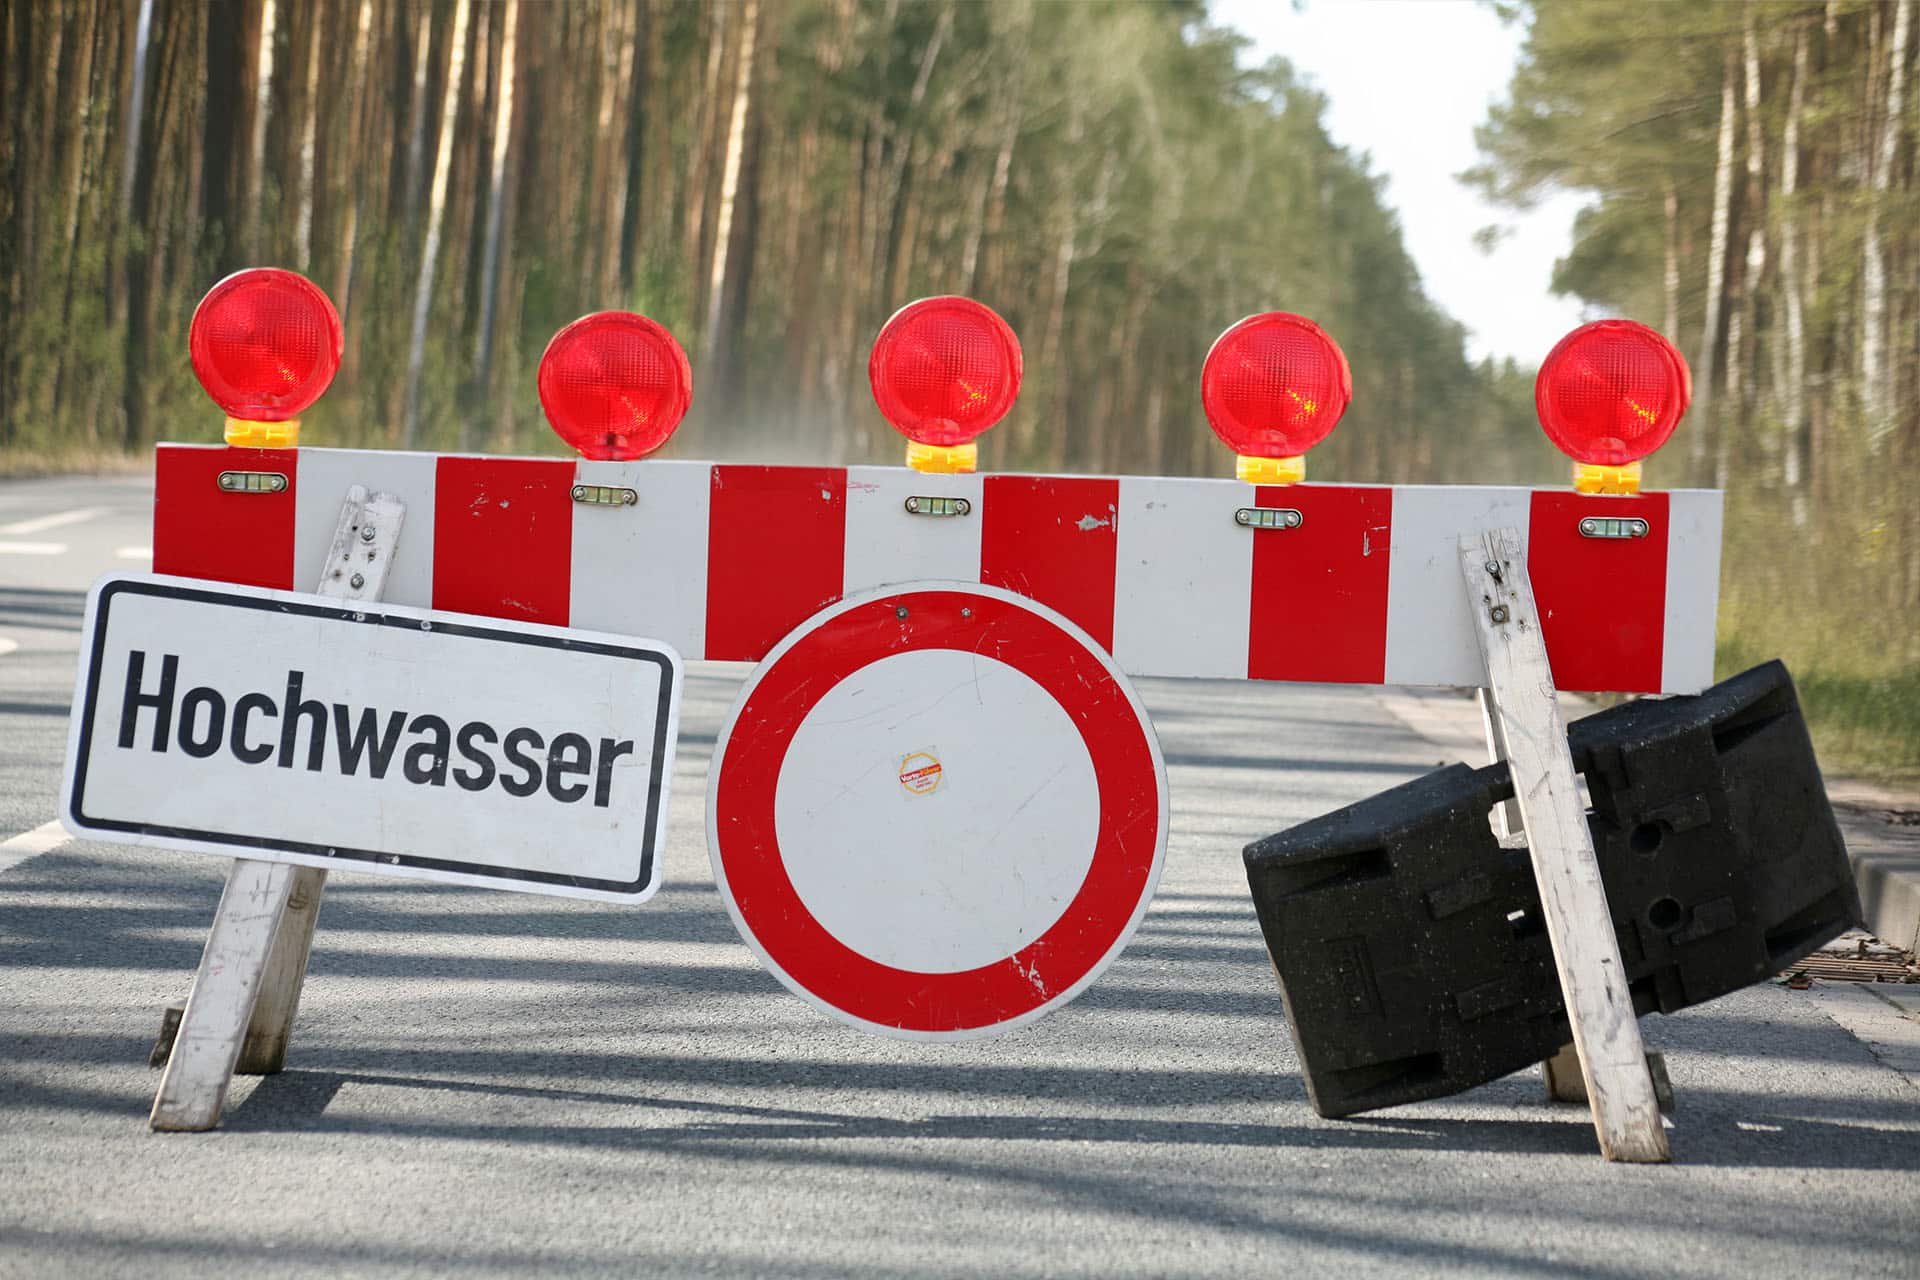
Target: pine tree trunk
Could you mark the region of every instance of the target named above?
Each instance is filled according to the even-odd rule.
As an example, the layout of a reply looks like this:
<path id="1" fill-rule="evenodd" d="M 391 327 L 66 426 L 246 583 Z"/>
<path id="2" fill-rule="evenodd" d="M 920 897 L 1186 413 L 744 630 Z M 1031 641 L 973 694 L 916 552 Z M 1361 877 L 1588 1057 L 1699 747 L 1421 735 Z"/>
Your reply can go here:
<path id="1" fill-rule="evenodd" d="M 360 151 L 371 131 L 367 128 L 366 87 L 373 0 L 361 0 L 350 59 L 350 78 L 346 123 L 352 134 L 349 145 L 343 149 L 352 195 L 346 203 L 338 246 L 339 253 L 333 299 L 345 324 L 350 314 L 363 184 L 352 180 L 351 175 L 358 167 Z"/>
<path id="2" fill-rule="evenodd" d="M 138 237 L 129 249 L 126 266 L 128 301 L 122 389 L 122 444 L 130 451 L 147 442 L 147 399 L 145 378 L 152 324 L 156 249 L 150 237 Z M 142 153 L 154 157 L 155 162 L 139 166 L 130 209 L 136 225 L 154 226 L 157 222 L 156 179 L 160 173 L 159 148 L 171 113 L 179 105 L 174 101 L 181 75 L 180 64 L 186 57 L 183 47 L 194 27 L 194 14 L 169 6 L 161 18 L 160 50 L 155 77 L 154 109 L 147 114 L 140 146 Z M 207 52 L 213 52 L 214 28 L 208 14 Z"/>
<path id="3" fill-rule="evenodd" d="M 476 336 L 474 376 L 482 391 L 487 388 L 492 358 L 493 333 L 506 173 L 512 132 L 516 69 L 517 0 L 505 0 L 502 16 L 502 42 L 500 58 L 500 79 L 495 99 L 486 224 L 482 255 L 480 298 L 481 311 Z"/>
<path id="4" fill-rule="evenodd" d="M 414 42 L 414 63 L 409 98 L 408 138 L 401 189 L 404 224 L 410 235 L 414 227 L 419 203 L 424 156 L 428 85 L 432 39 L 431 0 L 421 0 L 413 28 Z"/>
<path id="5" fill-rule="evenodd" d="M 1886 102 L 1881 135 L 1871 175 L 1872 192 L 1863 244 L 1863 299 L 1860 334 L 1862 399 L 1869 440 L 1876 448 L 1894 428 L 1895 362 L 1888 357 L 1886 255 L 1881 226 L 1882 212 L 1889 193 L 1899 138 L 1906 123 L 1903 116 L 1907 45 L 1913 0 L 1899 0 L 1889 57 Z"/>
<path id="6" fill-rule="evenodd" d="M 1050 429 L 1046 457 L 1056 470 L 1063 461 L 1069 385 L 1062 344 L 1078 231 L 1074 186 L 1067 174 L 1062 174 L 1054 212 L 1054 235 L 1049 302 L 1037 363 L 1053 393 L 1047 405 Z M 1078 98 L 1071 101 L 1066 135 L 1067 155 L 1077 155 L 1084 139 L 1085 118 Z M 1022 442 L 1021 457 L 1026 458 L 1035 441 L 1030 437 Z M 1028 432 L 1038 432 L 1039 418 L 1027 419 Z"/>
<path id="7" fill-rule="evenodd" d="M 706 361 L 710 386 L 723 385 L 728 377 L 727 317 L 724 311 L 731 242 L 753 87 L 759 0 L 745 0 L 740 10 L 741 35 L 715 221 L 715 231 L 705 313 Z"/>
<path id="8" fill-rule="evenodd" d="M 322 14 L 315 9 L 307 14 L 307 53 L 304 86 L 300 105 L 298 190 L 295 229 L 295 257 L 302 272 L 311 271 L 315 198 L 321 50 L 320 25 Z"/>
<path id="9" fill-rule="evenodd" d="M 626 133 L 624 195 L 618 210 L 618 256 L 617 273 L 623 288 L 630 291 L 641 272 L 641 234 L 643 201 L 652 194 L 648 166 L 652 163 L 653 113 L 651 98 L 657 81 L 656 48 L 659 33 L 650 0 L 634 0 L 629 58 L 633 69 L 624 129 Z"/>
<path id="10" fill-rule="evenodd" d="M 441 233 L 455 120 L 463 80 L 469 0 L 456 0 L 449 52 L 449 64 L 442 97 L 442 108 L 429 207 L 426 239 L 421 255 L 408 359 L 403 448 L 414 448 L 418 439 L 425 340 Z"/>
<path id="11" fill-rule="evenodd" d="M 1764 143 L 1761 118 L 1761 84 L 1760 61 L 1753 6 L 1744 11 L 1743 39 L 1743 74 L 1747 156 L 1746 161 L 1747 183 L 1745 219 L 1748 227 L 1748 242 L 1741 288 L 1742 329 L 1748 343 L 1757 341 L 1756 310 L 1766 266 L 1764 166 Z M 1729 397 L 1736 412 L 1744 416 L 1752 408 L 1750 351 L 1744 350 L 1729 353 Z"/>
<path id="12" fill-rule="evenodd" d="M 252 186 L 247 170 L 257 97 L 255 89 L 259 44 L 258 11 L 243 5 L 214 4 L 206 7 L 206 100 L 232 104 L 230 110 L 207 110 L 202 116 L 199 218 L 208 265 L 215 276 L 226 274 L 241 265 L 247 196 Z"/>
<path id="13" fill-rule="evenodd" d="M 56 186 L 61 202 L 60 241 L 63 257 L 70 258 L 77 231 L 81 198 L 81 174 L 87 147 L 90 121 L 95 97 L 91 85 L 96 44 L 96 10 L 91 0 L 85 0 L 77 6 L 70 39 L 66 40 L 68 61 L 61 77 L 55 109 L 63 123 Z"/>
<path id="14" fill-rule="evenodd" d="M 258 263 L 262 257 L 260 204 L 263 190 L 267 131 L 271 110 L 277 12 L 275 0 L 263 0 L 255 54 L 254 103 L 242 206 L 244 252 L 250 263 Z"/>
<path id="15" fill-rule="evenodd" d="M 706 241 L 705 211 L 710 183 L 709 165 L 714 146 L 711 139 L 718 117 L 721 73 L 728 40 L 726 18 L 728 6 L 718 5 L 709 10 L 711 16 L 706 65 L 693 139 L 687 194 L 685 236 L 682 261 L 689 270 L 697 273 L 706 261 L 703 252 Z"/>
<path id="16" fill-rule="evenodd" d="M 130 204 L 140 152 L 139 141 L 141 135 L 148 55 L 151 32 L 154 0 L 140 0 L 133 51 L 133 69 L 131 87 L 127 101 L 123 134 L 125 146 L 121 183 L 121 212 L 123 219 Z"/>
<path id="17" fill-rule="evenodd" d="M 1032 9 L 1030 3 L 1022 3 L 1019 9 L 1020 17 L 1013 29 L 1012 43 L 1017 52 L 994 166 L 983 233 L 985 244 L 978 283 L 971 287 L 992 289 L 998 287 L 1003 278 L 1004 252 L 1000 240 L 1003 233 L 1013 160 L 1022 121 L 1021 104 L 1024 100 L 1027 53 L 1032 27 Z"/>
<path id="18" fill-rule="evenodd" d="M 1702 427 L 1710 426 L 1704 410 L 1710 407 L 1715 379 L 1727 256 L 1734 159 L 1737 69 L 1733 47 L 1726 48 L 1708 262 L 1707 295 L 1699 358 L 1696 363 L 1697 408 L 1703 420 Z M 1700 430 L 1693 433 L 1693 460 L 1696 473 L 1703 472 L 1710 430 Z"/>
<path id="19" fill-rule="evenodd" d="M 1679 304 L 1680 276 L 1680 258 L 1678 236 L 1678 197 L 1672 177 L 1668 177 L 1663 184 L 1663 271 L 1664 333 L 1671 341 L 1678 342 L 1680 330 Z"/>
<path id="20" fill-rule="evenodd" d="M 65 107 L 75 119 L 61 162 L 63 172 L 60 189 L 63 197 L 62 252 L 65 267 L 60 310 L 60 343 L 55 360 L 48 405 L 55 421 L 63 420 L 68 376 L 78 354 L 72 328 L 73 301 L 83 260 L 82 244 L 93 185 L 91 181 L 96 92 L 94 81 L 103 33 L 111 28 L 97 21 L 97 7 L 92 0 L 84 0 L 78 11 L 72 45 L 73 64 L 66 77 L 78 99 Z M 81 424 L 92 444 L 95 424 L 89 418 Z"/>
<path id="21" fill-rule="evenodd" d="M 903 273 L 900 258 L 911 250 L 901 233 L 908 212 L 903 206 L 903 197 L 921 123 L 922 110 L 933 70 L 952 27 L 953 9 L 949 3 L 942 8 L 934 29 L 922 51 L 888 175 L 883 207 L 889 232 L 880 278 L 891 302 L 897 298 Z"/>
<path id="22" fill-rule="evenodd" d="M 1810 513 L 1804 476 L 1806 355 L 1804 305 L 1798 262 L 1799 221 L 1795 203 L 1798 181 L 1801 120 L 1808 63 L 1808 38 L 1804 27 L 1796 35 L 1792 80 L 1781 150 L 1780 193 L 1782 211 L 1779 286 L 1783 298 L 1786 329 L 1785 342 L 1775 347 L 1784 352 L 1784 367 L 1775 382 L 1781 398 L 1781 419 L 1784 433 L 1783 480 L 1789 494 L 1794 525 L 1805 527 Z"/>

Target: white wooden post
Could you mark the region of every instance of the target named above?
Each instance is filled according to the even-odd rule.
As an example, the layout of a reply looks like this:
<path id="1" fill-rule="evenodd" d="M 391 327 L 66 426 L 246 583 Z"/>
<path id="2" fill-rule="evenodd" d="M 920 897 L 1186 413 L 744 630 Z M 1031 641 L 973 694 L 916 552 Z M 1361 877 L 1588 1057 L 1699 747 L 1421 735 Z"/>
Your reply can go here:
<path id="1" fill-rule="evenodd" d="M 280 1070 L 302 987 L 325 871 L 236 858 L 219 903 L 194 984 L 165 1059 L 165 1068 L 150 1116 L 151 1128 L 166 1131 L 203 1131 L 215 1127 L 245 1046 L 244 1069 L 265 1073 Z M 405 514 L 404 503 L 390 494 L 373 494 L 355 484 L 348 490 L 316 594 L 344 601 L 374 601 L 382 594 Z"/>
<path id="2" fill-rule="evenodd" d="M 1568 1044 L 1541 1063 L 1543 1082 L 1550 1100 L 1572 1103 L 1586 1103 L 1588 1099 L 1580 1076 L 1579 1057 L 1572 1044 Z M 1509 757 L 1504 730 L 1492 690 L 1482 687 L 1477 692 L 1489 758 L 1494 763 L 1507 762 Z M 1496 806 L 1492 814 L 1492 825 L 1503 846 L 1513 848 L 1526 846 L 1525 835 L 1517 801 L 1510 799 Z"/>
<path id="3" fill-rule="evenodd" d="M 1494 763 L 1506 762 L 1509 758 L 1503 725 L 1499 718 L 1496 701 L 1491 690 L 1483 687 L 1476 691 L 1490 760 Z M 1520 814 L 1516 799 L 1499 803 L 1493 811 L 1492 819 L 1495 832 L 1504 844 L 1513 847 L 1523 838 Z"/>
<path id="4" fill-rule="evenodd" d="M 1633 1008 L 1575 775 L 1518 531 L 1503 529 L 1459 539 L 1460 561 L 1478 641 L 1487 666 L 1492 726 L 1504 744 L 1585 1087 L 1603 1156 L 1613 1161 L 1664 1162 L 1670 1158 L 1654 1085 Z"/>
<path id="5" fill-rule="evenodd" d="M 274 1074 L 283 1069 L 292 1025 L 302 991 L 321 897 L 325 889 L 326 871 L 318 868 L 294 867 L 285 909 L 277 928 L 235 1070 L 237 1074 Z"/>

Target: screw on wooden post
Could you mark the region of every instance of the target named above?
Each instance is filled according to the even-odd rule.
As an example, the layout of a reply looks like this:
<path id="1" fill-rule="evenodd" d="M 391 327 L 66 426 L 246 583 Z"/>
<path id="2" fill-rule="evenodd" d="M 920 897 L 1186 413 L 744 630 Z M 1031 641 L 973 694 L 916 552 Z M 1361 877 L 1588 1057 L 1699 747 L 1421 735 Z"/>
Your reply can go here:
<path id="1" fill-rule="evenodd" d="M 1655 1086 L 1635 1016 L 1576 777 L 1518 530 L 1502 529 L 1460 538 L 1460 563 L 1476 635 L 1487 670 L 1491 722 L 1507 752 L 1517 803 L 1598 1140 L 1608 1160 L 1662 1163 L 1670 1158 Z"/>

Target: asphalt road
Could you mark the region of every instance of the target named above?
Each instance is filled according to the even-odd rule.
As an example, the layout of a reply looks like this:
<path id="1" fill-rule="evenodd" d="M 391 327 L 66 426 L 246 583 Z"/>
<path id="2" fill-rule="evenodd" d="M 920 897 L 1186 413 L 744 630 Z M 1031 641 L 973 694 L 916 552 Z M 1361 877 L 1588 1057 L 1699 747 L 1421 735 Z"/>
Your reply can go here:
<path id="1" fill-rule="evenodd" d="M 869 1038 L 818 1015 L 762 972 L 736 937 L 714 890 L 703 840 L 704 768 L 741 668 L 695 665 L 688 680 L 664 892 L 637 909 L 336 874 L 330 881 L 288 1071 L 236 1083 L 220 1133 L 156 1136 L 144 1124 L 158 1077 L 144 1065 L 163 1004 L 186 991 L 227 864 L 213 858 L 68 842 L 45 827 L 54 814 L 84 586 L 103 570 L 145 567 L 147 487 L 122 479 L 0 483 L 0 1276 L 659 1274 L 873 1276 L 1546 1274 L 1581 1276 L 1920 1275 L 1920 1067 L 1904 1022 L 1863 993 L 1797 993 L 1770 984 L 1645 1026 L 1678 1091 L 1671 1167 L 1610 1166 L 1599 1159 L 1585 1110 L 1546 1103 L 1536 1073 L 1356 1122 L 1320 1121 L 1308 1106 L 1239 865 L 1244 842 L 1410 778 L 1453 754 L 1372 689 L 1143 681 L 1167 759 L 1176 809 L 1163 888 L 1130 949 L 1084 996 L 1060 1014 L 997 1040 L 938 1047 Z M 1426 718 L 1472 714 L 1429 702 Z"/>

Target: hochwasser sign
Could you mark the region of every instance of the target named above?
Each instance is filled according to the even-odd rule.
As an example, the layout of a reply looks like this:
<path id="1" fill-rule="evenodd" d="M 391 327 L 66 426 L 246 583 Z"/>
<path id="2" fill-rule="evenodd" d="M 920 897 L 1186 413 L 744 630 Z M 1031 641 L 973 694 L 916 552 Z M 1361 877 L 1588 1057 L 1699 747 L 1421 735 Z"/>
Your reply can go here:
<path id="1" fill-rule="evenodd" d="M 65 822 L 79 835 L 94 838 L 578 896 L 645 899 L 658 884 L 681 676 L 679 656 L 655 642 L 390 606 L 332 604 L 313 596 L 125 574 L 97 583 L 90 597 L 66 787 Z"/>

